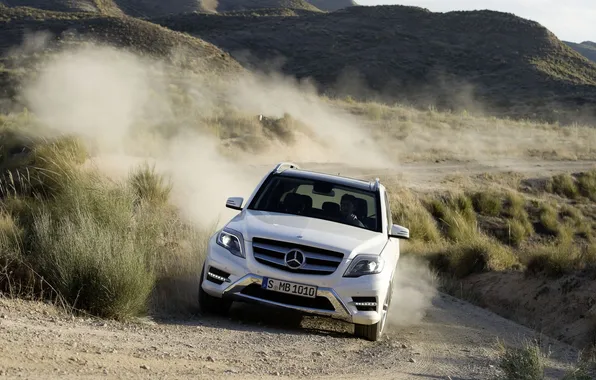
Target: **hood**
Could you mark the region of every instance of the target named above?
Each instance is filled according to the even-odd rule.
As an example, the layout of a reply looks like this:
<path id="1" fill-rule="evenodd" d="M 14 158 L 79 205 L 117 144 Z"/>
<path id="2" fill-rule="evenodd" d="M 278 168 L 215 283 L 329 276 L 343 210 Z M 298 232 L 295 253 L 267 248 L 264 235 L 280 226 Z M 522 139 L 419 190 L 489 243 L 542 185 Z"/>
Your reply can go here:
<path id="1" fill-rule="evenodd" d="M 244 210 L 226 225 L 230 228 L 240 232 L 248 243 L 255 237 L 260 237 L 306 245 L 310 245 L 326 249 L 340 251 L 347 255 L 361 253 L 379 254 L 387 241 L 387 236 L 381 233 L 330 221 L 302 216 L 250 210 Z"/>

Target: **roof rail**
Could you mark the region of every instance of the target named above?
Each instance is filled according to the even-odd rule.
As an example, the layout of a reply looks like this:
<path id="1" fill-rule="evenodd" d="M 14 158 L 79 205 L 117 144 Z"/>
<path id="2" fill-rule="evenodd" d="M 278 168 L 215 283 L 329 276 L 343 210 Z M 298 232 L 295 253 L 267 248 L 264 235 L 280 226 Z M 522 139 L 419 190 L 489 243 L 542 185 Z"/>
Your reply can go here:
<path id="1" fill-rule="evenodd" d="M 300 169 L 301 168 L 297 165 L 291 162 L 281 162 L 277 164 L 274 170 L 274 172 L 279 173 L 289 168 L 298 169 Z"/>
<path id="2" fill-rule="evenodd" d="M 376 177 L 374 181 L 370 181 L 370 186 L 371 190 L 375 191 L 379 190 L 380 186 L 380 179 Z"/>

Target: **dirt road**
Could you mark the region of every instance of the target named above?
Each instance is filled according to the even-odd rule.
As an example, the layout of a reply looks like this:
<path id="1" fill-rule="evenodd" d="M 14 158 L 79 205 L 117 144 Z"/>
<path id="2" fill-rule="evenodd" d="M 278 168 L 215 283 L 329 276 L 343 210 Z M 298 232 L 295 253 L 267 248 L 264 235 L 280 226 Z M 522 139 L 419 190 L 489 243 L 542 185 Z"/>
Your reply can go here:
<path id="1" fill-rule="evenodd" d="M 300 317 L 295 314 L 245 305 L 233 306 L 231 318 L 195 317 L 180 319 L 148 320 L 130 323 L 74 318 L 47 305 L 22 301 L 0 300 L 0 374 L 12 378 L 46 379 L 93 378 L 141 378 L 145 379 L 184 378 L 216 379 L 227 378 L 249 379 L 266 378 L 304 378 L 353 379 L 374 377 L 378 379 L 491 379 L 498 373 L 495 346 L 497 338 L 514 343 L 532 335 L 531 331 L 484 310 L 445 295 L 439 294 L 421 322 L 411 326 L 391 327 L 386 337 L 377 343 L 352 338 L 350 324 L 309 317 Z M 548 373 L 550 379 L 561 379 L 564 366 L 560 360 L 575 360 L 576 351 L 567 346 L 552 341 Z"/>

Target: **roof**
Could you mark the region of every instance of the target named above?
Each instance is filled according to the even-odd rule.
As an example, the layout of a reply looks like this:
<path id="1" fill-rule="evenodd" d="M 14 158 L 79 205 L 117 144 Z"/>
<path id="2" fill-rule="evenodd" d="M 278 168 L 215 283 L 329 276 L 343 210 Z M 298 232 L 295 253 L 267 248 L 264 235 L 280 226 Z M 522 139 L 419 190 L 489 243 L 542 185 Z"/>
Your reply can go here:
<path id="1" fill-rule="evenodd" d="M 356 188 L 360 190 L 371 191 L 375 190 L 375 181 L 371 182 L 342 176 L 323 173 L 293 168 L 288 168 L 278 173 L 277 175 L 297 178 L 306 178 L 312 180 L 324 181 L 348 187 Z"/>

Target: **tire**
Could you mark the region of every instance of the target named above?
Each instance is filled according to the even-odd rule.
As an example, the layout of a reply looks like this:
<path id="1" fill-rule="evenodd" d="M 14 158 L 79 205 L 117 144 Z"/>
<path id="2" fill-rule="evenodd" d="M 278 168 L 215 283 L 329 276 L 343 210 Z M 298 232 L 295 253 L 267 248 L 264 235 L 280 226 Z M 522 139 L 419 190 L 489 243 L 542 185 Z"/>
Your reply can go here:
<path id="1" fill-rule="evenodd" d="M 212 296 L 203 290 L 202 285 L 204 278 L 206 268 L 204 264 L 201 274 L 200 278 L 198 299 L 200 311 L 209 314 L 223 315 L 227 315 L 232 305 L 233 301 L 220 298 Z"/>
<path id="2" fill-rule="evenodd" d="M 383 313 L 382 317 L 380 321 L 376 323 L 371 325 L 355 324 L 354 329 L 354 335 L 366 339 L 370 341 L 378 341 L 382 337 L 385 330 L 387 315 L 389 311 L 389 307 L 391 302 L 393 289 L 392 283 L 390 283 L 387 295 L 386 300 L 383 305 Z"/>

